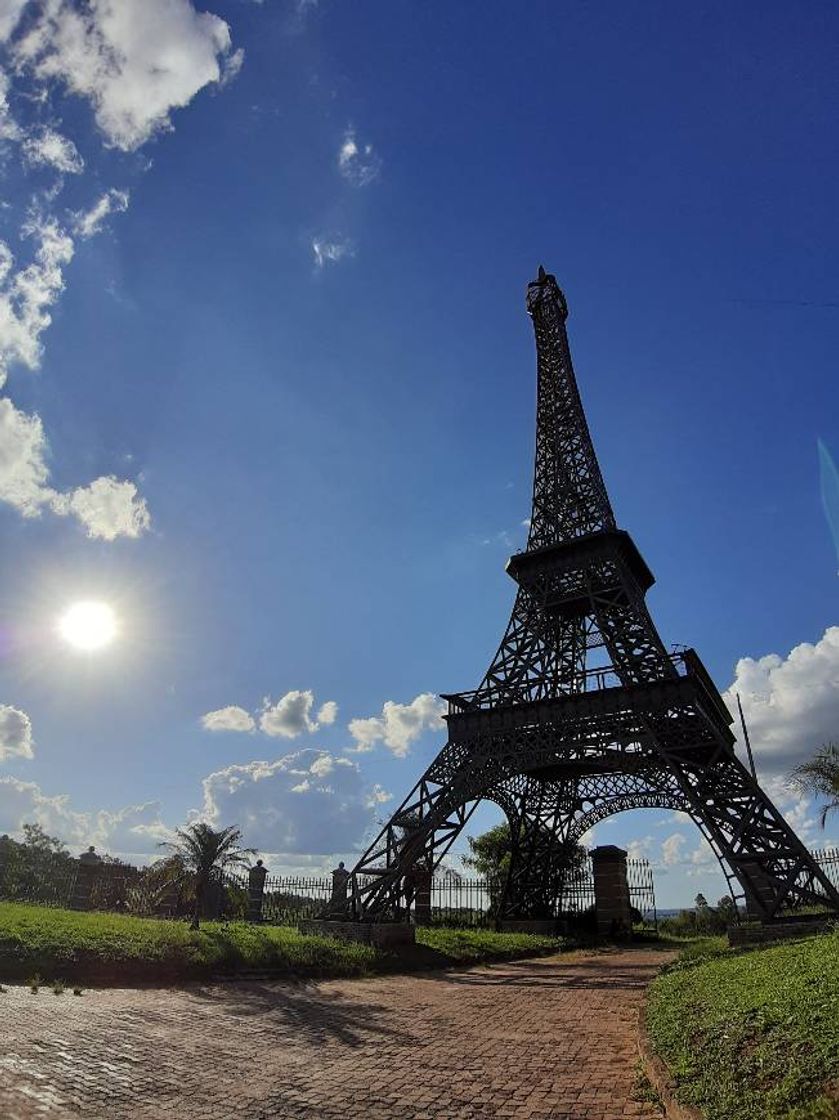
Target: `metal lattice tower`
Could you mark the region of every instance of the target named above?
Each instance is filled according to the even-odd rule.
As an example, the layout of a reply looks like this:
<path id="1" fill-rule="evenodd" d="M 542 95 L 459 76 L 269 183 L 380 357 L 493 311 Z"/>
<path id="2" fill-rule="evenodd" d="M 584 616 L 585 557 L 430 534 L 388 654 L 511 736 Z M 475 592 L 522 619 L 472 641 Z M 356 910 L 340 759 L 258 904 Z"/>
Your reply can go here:
<path id="1" fill-rule="evenodd" d="M 527 289 L 527 307 L 535 329 L 538 374 L 536 448 L 531 522 L 527 549 L 508 560 L 507 571 L 519 587 L 507 630 L 485 676 L 476 691 L 447 695 L 449 740 L 353 870 L 353 906 L 356 917 L 377 920 L 402 917 L 418 870 L 433 872 L 482 798 L 498 803 L 510 821 L 513 852 L 500 918 L 543 919 L 556 913 L 569 851 L 594 823 L 629 808 L 659 807 L 683 810 L 699 826 L 721 863 L 734 898 L 766 922 L 804 905 L 839 909 L 839 895 L 733 749 L 732 718 L 697 654 L 689 649 L 675 655 L 666 651 L 644 602 L 654 578 L 627 531 L 618 529 L 590 436 L 573 369 L 566 329 L 567 305 L 554 277 L 541 269 Z"/>

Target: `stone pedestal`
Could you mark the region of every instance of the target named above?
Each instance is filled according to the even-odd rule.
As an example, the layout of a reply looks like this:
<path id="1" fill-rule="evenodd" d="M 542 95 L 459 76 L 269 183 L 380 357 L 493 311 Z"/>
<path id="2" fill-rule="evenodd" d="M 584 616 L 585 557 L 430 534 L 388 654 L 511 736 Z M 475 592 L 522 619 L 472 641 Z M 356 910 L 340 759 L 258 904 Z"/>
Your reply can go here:
<path id="1" fill-rule="evenodd" d="M 94 882 L 98 874 L 101 863 L 100 857 L 96 853 L 93 846 L 79 856 L 77 863 L 77 872 L 68 907 L 75 910 L 85 910 L 90 909 L 91 894 Z"/>
<path id="2" fill-rule="evenodd" d="M 593 848 L 591 855 L 594 883 L 596 916 L 598 933 L 603 937 L 624 938 L 631 936 L 632 921 L 627 874 L 627 851 L 612 845 Z"/>
<path id="3" fill-rule="evenodd" d="M 415 944 L 415 927 L 408 923 L 370 923 L 321 919 L 309 919 L 298 922 L 298 928 L 301 933 L 306 934 L 332 937 L 360 942 L 384 949 L 396 949 L 400 947 Z"/>
<path id="4" fill-rule="evenodd" d="M 248 888 L 247 922 L 258 923 L 262 921 L 262 911 L 264 888 L 267 872 L 261 859 L 249 870 Z"/>

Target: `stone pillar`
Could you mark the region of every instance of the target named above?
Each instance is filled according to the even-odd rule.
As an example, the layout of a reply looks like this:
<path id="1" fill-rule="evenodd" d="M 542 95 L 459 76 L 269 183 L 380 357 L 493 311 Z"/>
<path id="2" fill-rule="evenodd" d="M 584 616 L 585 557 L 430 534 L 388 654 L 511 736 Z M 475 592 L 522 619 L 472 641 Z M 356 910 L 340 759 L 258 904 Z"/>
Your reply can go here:
<path id="1" fill-rule="evenodd" d="M 82 853 L 77 860 L 77 872 L 69 903 L 70 908 L 76 910 L 89 910 L 93 885 L 97 877 L 102 860 L 95 852 L 95 848 L 91 845 L 87 852 Z"/>
<path id="2" fill-rule="evenodd" d="M 619 938 L 630 936 L 632 927 L 627 870 L 627 851 L 612 845 L 604 845 L 591 850 L 594 885 L 597 928 L 601 936 Z"/>
<path id="3" fill-rule="evenodd" d="M 415 867 L 413 873 L 415 893 L 414 894 L 414 921 L 417 926 L 431 925 L 431 889 L 432 873 L 426 869 Z"/>
<path id="4" fill-rule="evenodd" d="M 248 889 L 247 922 L 258 923 L 262 921 L 262 909 L 264 888 L 267 871 L 263 865 L 263 861 L 259 859 L 249 872 Z"/>

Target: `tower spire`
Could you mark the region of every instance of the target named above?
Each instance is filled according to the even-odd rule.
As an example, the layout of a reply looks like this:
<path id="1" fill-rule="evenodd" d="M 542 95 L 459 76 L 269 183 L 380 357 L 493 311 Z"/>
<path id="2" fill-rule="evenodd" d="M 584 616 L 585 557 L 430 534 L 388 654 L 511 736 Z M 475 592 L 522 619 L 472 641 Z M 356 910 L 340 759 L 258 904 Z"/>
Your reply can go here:
<path id="1" fill-rule="evenodd" d="M 554 277 L 540 265 L 537 278 L 527 288 L 527 310 L 533 321 L 537 355 L 537 399 L 535 463 L 528 551 L 615 527 L 615 520 L 591 438 L 575 377 L 566 328 L 568 309 L 566 300 Z"/>

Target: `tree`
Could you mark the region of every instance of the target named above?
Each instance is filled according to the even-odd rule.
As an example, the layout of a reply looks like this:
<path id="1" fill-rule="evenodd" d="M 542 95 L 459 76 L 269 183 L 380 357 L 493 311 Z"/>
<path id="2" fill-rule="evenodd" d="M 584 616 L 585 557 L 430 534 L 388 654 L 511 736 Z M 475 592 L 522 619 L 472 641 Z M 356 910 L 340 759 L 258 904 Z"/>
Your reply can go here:
<path id="1" fill-rule="evenodd" d="M 802 792 L 827 799 L 820 816 L 821 825 L 824 829 L 828 814 L 833 811 L 839 811 L 839 744 L 831 742 L 823 745 L 810 760 L 797 767 L 790 775 L 790 781 Z"/>
<path id="2" fill-rule="evenodd" d="M 481 876 L 499 882 L 505 879 L 509 870 L 512 851 L 512 840 L 509 822 L 505 821 L 476 837 L 466 837 L 472 854 L 461 858 L 464 865 L 474 869 Z M 580 871 L 585 855 L 585 849 L 575 844 L 567 853 L 566 868 L 575 871 Z"/>
<path id="3" fill-rule="evenodd" d="M 731 895 L 724 895 L 718 901 L 716 907 L 716 914 L 724 930 L 737 921 L 737 907 Z"/>
<path id="4" fill-rule="evenodd" d="M 511 855 L 511 838 L 509 822 L 505 821 L 476 837 L 466 837 L 472 854 L 462 857 L 463 864 L 477 872 L 480 876 L 490 880 L 499 881 L 505 879 L 509 870 Z"/>
<path id="5" fill-rule="evenodd" d="M 195 822 L 182 829 L 176 829 L 177 841 L 162 842 L 161 846 L 169 849 L 183 870 L 193 873 L 195 880 L 195 903 L 190 929 L 198 930 L 203 905 L 212 877 L 232 867 L 247 866 L 251 857 L 256 854 L 256 849 L 239 847 L 242 834 L 238 828 L 231 826 L 217 831 L 204 822 Z"/>
<path id="6" fill-rule="evenodd" d="M 40 824 L 24 823 L 22 829 L 24 838 L 23 844 L 33 852 L 42 855 L 57 855 L 64 856 L 68 855 L 66 845 L 59 839 L 48 835 Z"/>

